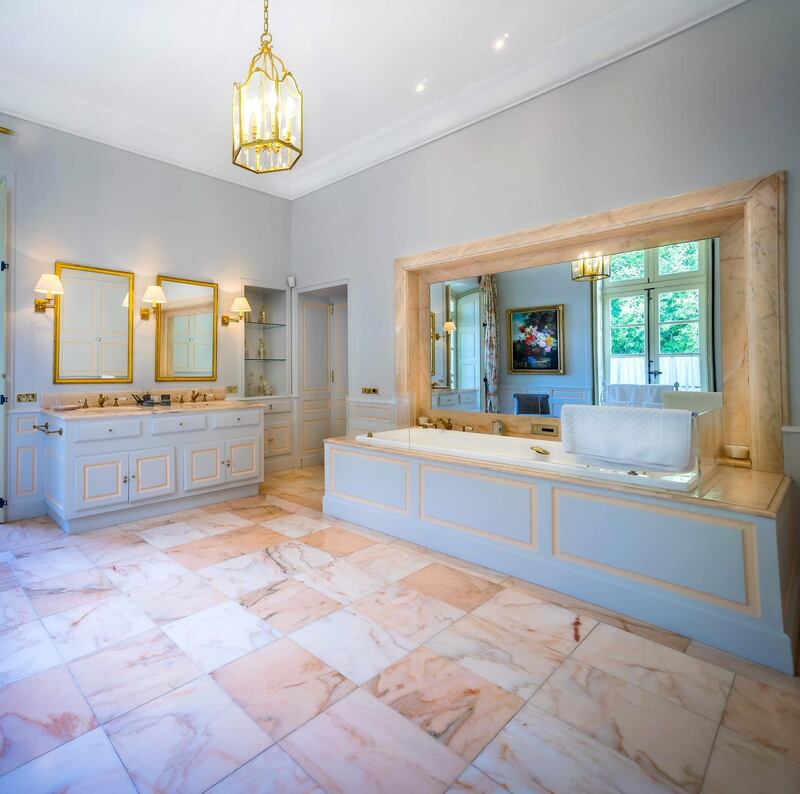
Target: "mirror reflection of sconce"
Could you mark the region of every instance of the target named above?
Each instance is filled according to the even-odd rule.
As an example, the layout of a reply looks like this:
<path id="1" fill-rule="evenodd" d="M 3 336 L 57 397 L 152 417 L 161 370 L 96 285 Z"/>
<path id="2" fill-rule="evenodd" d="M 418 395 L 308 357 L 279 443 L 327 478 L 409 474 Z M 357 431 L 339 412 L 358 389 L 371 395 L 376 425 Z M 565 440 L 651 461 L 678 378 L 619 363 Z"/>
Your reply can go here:
<path id="1" fill-rule="evenodd" d="M 34 289 L 35 293 L 45 294 L 46 298 L 35 298 L 34 303 L 34 308 L 35 312 L 43 313 L 49 308 L 54 308 L 54 295 L 64 295 L 64 290 L 63 285 L 59 277 L 56 274 L 50 273 L 41 275 Z"/>
<path id="2" fill-rule="evenodd" d="M 238 317 L 224 314 L 221 317 L 221 325 L 226 326 L 233 322 L 239 323 L 243 318 L 245 314 L 251 312 L 251 306 L 245 297 L 241 296 L 235 298 L 231 306 L 230 312 L 238 314 Z"/>
<path id="3" fill-rule="evenodd" d="M 155 308 L 158 305 L 167 303 L 167 299 L 162 287 L 158 285 L 151 285 L 146 288 L 143 298 L 143 302 L 150 303 L 150 307 L 144 306 L 140 308 L 140 318 L 143 320 L 149 320 L 152 312 Z"/>
<path id="4" fill-rule="evenodd" d="M 452 321 L 445 321 L 443 324 L 443 333 L 447 334 L 452 333 L 456 331 L 456 324 Z M 437 332 L 436 333 L 432 328 L 431 333 L 431 339 L 438 341 L 441 339 L 441 335 Z"/>

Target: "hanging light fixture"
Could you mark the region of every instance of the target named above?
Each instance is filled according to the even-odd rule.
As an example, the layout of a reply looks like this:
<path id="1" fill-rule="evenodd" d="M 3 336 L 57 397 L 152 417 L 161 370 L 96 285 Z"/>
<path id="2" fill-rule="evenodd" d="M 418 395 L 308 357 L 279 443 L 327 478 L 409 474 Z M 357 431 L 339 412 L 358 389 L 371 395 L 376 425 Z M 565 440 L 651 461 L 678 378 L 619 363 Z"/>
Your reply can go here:
<path id="1" fill-rule="evenodd" d="M 284 62 L 272 51 L 272 38 L 268 27 L 269 21 L 268 0 L 264 1 L 264 31 L 261 36 L 261 48 L 251 60 L 247 77 L 242 83 L 234 83 L 233 96 L 233 164 L 257 173 L 291 170 L 303 152 L 303 105 L 302 94 L 292 73 L 286 69 Z"/>
<path id="2" fill-rule="evenodd" d="M 610 277 L 610 261 L 611 257 L 598 252 L 593 256 L 586 252 L 580 254 L 577 260 L 572 261 L 571 270 L 571 274 L 572 280 L 579 281 L 598 281 Z"/>

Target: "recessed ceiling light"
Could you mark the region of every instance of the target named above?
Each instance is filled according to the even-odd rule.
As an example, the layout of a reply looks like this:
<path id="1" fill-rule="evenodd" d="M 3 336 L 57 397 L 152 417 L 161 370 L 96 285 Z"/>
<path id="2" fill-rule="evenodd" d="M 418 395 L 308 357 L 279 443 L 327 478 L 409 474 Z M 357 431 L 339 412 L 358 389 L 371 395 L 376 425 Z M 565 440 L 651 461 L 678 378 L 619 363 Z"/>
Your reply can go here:
<path id="1" fill-rule="evenodd" d="M 504 33 L 502 37 L 496 39 L 493 45 L 495 50 L 500 50 L 504 48 L 506 44 L 506 42 L 509 37 L 509 33 Z"/>
<path id="2" fill-rule="evenodd" d="M 425 91 L 427 84 L 427 78 L 424 78 L 418 82 L 415 87 L 415 91 L 418 93 Z"/>

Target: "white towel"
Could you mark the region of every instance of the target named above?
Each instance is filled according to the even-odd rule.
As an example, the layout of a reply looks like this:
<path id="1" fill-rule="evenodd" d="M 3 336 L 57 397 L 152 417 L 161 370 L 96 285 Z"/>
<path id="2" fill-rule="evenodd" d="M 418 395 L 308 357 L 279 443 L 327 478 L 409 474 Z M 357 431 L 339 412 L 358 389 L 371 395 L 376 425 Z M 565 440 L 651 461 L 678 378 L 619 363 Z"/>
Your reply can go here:
<path id="1" fill-rule="evenodd" d="M 678 472 L 691 469 L 695 461 L 692 415 L 690 411 L 654 408 L 598 406 L 567 404 L 561 408 L 561 434 L 564 451 L 625 467 Z"/>
<path id="2" fill-rule="evenodd" d="M 663 393 L 673 391 L 673 387 L 669 385 L 655 384 L 608 384 L 605 390 L 604 405 L 624 405 L 654 407 L 660 407 L 664 401 Z"/>

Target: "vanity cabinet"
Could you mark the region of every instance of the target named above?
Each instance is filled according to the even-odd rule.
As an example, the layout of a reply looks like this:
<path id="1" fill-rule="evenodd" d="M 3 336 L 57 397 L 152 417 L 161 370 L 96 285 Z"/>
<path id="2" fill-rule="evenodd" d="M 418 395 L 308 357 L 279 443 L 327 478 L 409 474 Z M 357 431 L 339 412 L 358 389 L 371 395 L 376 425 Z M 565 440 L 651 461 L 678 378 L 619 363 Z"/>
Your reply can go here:
<path id="1" fill-rule="evenodd" d="M 264 416 L 261 404 L 241 404 L 230 407 L 192 407 L 136 412 L 107 409 L 88 412 L 46 412 L 43 420 L 48 422 L 50 434 L 41 438 L 45 449 L 45 502 L 49 514 L 67 531 L 95 528 L 196 506 L 257 494 L 264 470 Z"/>

